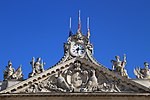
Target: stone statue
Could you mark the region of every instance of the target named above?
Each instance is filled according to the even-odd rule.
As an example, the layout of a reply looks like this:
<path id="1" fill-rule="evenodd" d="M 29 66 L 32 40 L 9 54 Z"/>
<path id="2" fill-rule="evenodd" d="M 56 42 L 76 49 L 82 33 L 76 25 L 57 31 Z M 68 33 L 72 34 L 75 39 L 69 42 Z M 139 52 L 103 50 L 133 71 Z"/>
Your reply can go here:
<path id="1" fill-rule="evenodd" d="M 12 75 L 14 74 L 15 70 L 12 66 L 12 62 L 10 61 L 8 61 L 8 66 L 6 66 L 6 70 L 4 72 L 4 80 L 12 79 Z"/>
<path id="2" fill-rule="evenodd" d="M 35 58 L 33 57 L 31 62 L 30 63 L 32 67 L 32 71 L 29 75 L 29 77 L 33 77 L 33 76 L 38 74 L 44 72 L 44 68 L 42 67 L 46 64 L 42 61 L 41 63 L 41 58 L 37 58 L 36 62 L 35 63 Z"/>
<path id="3" fill-rule="evenodd" d="M 144 62 L 144 68 L 142 69 L 139 67 L 138 67 L 134 69 L 134 73 L 138 79 L 150 79 L 150 73 L 149 64 L 146 62 Z"/>
<path id="4" fill-rule="evenodd" d="M 58 88 L 61 88 L 65 90 L 69 90 L 69 86 L 64 78 L 61 73 L 60 71 L 58 74 L 57 80 L 57 84 Z"/>
<path id="5" fill-rule="evenodd" d="M 8 61 L 8 66 L 6 66 L 6 70 L 4 72 L 4 80 L 23 80 L 23 76 L 21 68 L 21 65 L 15 72 L 15 70 L 12 66 L 12 62 L 10 61 Z"/>
<path id="6" fill-rule="evenodd" d="M 89 90 L 91 92 L 92 91 L 93 92 L 96 88 L 97 90 L 98 84 L 98 82 L 95 71 L 94 69 L 91 69 L 92 75 L 89 79 L 89 80 L 86 87 L 88 92 Z"/>
<path id="7" fill-rule="evenodd" d="M 119 56 L 115 56 L 116 60 L 115 62 L 115 60 L 111 60 L 111 61 L 113 65 L 112 66 L 112 70 L 119 73 L 121 76 L 124 76 L 128 78 L 128 75 L 126 69 L 125 71 L 126 59 L 126 55 L 124 53 L 124 56 L 123 61 L 120 61 L 120 57 Z"/>
<path id="8" fill-rule="evenodd" d="M 16 70 L 12 76 L 13 79 L 19 80 L 23 80 L 23 76 L 21 66 L 21 64 L 17 70 Z"/>

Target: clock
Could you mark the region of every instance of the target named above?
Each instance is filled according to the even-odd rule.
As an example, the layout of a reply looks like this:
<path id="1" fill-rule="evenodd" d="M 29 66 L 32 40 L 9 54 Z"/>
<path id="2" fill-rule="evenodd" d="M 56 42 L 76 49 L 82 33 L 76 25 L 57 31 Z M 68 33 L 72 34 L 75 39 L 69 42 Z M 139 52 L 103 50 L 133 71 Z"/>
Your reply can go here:
<path id="1" fill-rule="evenodd" d="M 85 50 L 84 45 L 80 44 L 73 44 L 70 49 L 70 53 L 74 56 L 83 56 L 85 54 Z"/>

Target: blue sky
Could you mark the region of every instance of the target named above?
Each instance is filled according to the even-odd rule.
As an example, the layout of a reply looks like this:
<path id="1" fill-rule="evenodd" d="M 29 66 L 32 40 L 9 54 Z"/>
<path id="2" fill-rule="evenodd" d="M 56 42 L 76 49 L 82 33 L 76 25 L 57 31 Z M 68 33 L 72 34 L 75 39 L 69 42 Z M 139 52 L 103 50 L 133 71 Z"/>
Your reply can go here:
<path id="1" fill-rule="evenodd" d="M 87 31 L 86 26 L 86 18 L 90 16 L 91 41 L 94 46 L 94 57 L 102 64 L 107 67 L 111 69 L 111 64 L 110 60 L 115 59 L 114 55 L 118 55 L 122 58 L 124 53 L 127 54 L 127 64 L 126 68 L 130 77 L 135 78 L 133 73 L 133 69 L 138 66 L 143 67 L 144 60 L 150 63 L 150 6 L 150 0 L 6 0 L 0 0 L 0 68 L 0 80 L 3 80 L 3 71 L 7 64 L 8 60 L 11 60 L 15 69 L 21 64 L 23 70 L 24 78 L 27 78 L 29 73 L 31 72 L 31 67 L 29 63 L 32 57 L 40 57 L 46 62 L 45 69 L 47 69 L 59 61 L 63 55 L 63 43 L 67 41 L 69 29 L 69 18 L 72 17 L 72 31 L 76 34 L 77 28 L 78 10 L 81 10 L 82 31 L 85 35 Z"/>

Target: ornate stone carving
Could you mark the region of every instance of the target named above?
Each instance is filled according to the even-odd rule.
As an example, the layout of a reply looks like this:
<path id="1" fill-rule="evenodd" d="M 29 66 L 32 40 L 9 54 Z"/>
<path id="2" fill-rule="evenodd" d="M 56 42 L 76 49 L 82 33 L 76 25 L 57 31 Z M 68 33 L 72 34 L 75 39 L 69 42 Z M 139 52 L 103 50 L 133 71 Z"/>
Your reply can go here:
<path id="1" fill-rule="evenodd" d="M 76 35 L 77 41 L 79 43 L 83 43 L 83 41 L 84 43 L 82 34 L 79 30 Z"/>
<path id="2" fill-rule="evenodd" d="M 93 53 L 93 45 L 89 43 L 87 45 L 87 49 L 89 50 L 92 55 Z"/>
<path id="3" fill-rule="evenodd" d="M 13 80 L 11 79 L 16 80 L 22 80 L 23 78 L 23 76 L 21 66 L 19 66 L 19 67 L 15 72 L 15 70 L 12 66 L 12 62 L 10 61 L 8 61 L 8 66 L 6 66 L 6 70 L 4 70 L 4 80 Z"/>
<path id="4" fill-rule="evenodd" d="M 134 69 L 134 73 L 138 79 L 150 79 L 150 73 L 149 64 L 146 62 L 144 62 L 144 68 L 142 69 L 139 67 L 138 67 Z"/>
<path id="5" fill-rule="evenodd" d="M 23 76 L 21 66 L 21 64 L 17 70 L 16 70 L 12 76 L 13 79 L 19 80 L 23 80 Z"/>
<path id="6" fill-rule="evenodd" d="M 32 85 L 27 89 L 23 92 L 42 92 L 40 91 L 49 92 L 120 92 L 120 90 L 117 86 L 117 84 L 113 82 L 109 82 L 104 80 L 100 80 L 102 79 L 100 75 L 97 76 L 98 72 L 93 68 L 88 66 L 82 65 L 80 61 L 75 61 L 74 63 L 70 65 L 68 69 L 63 71 L 64 70 L 61 70 L 57 73 L 54 74 L 48 78 L 46 80 L 39 83 L 30 84 Z"/>
<path id="7" fill-rule="evenodd" d="M 43 67 L 45 64 L 46 63 L 42 61 L 41 63 L 41 58 L 37 58 L 36 62 L 35 63 L 35 58 L 33 57 L 31 62 L 30 63 L 32 67 L 32 71 L 29 75 L 29 77 L 33 77 L 33 76 L 38 74 L 44 72 L 44 68 Z"/>
<path id="8" fill-rule="evenodd" d="M 69 49 L 69 44 L 68 43 L 64 43 L 64 53 L 66 53 Z"/>
<path id="9" fill-rule="evenodd" d="M 124 53 L 124 56 L 123 61 L 120 61 L 120 57 L 119 56 L 115 56 L 116 60 L 111 60 L 112 64 L 112 70 L 120 74 L 120 75 L 128 78 L 127 70 L 125 69 L 126 63 L 126 56 Z"/>
<path id="10" fill-rule="evenodd" d="M 10 79 L 11 79 L 14 72 L 15 71 L 13 67 L 12 66 L 12 62 L 10 61 L 8 61 L 8 66 L 6 66 L 6 70 L 4 70 L 4 78 L 5 80 Z"/>
<path id="11" fill-rule="evenodd" d="M 109 83 L 104 83 L 98 86 L 98 90 L 101 92 L 121 92 L 119 88 L 118 87 L 115 82 L 110 82 L 112 83 L 107 84 Z"/>

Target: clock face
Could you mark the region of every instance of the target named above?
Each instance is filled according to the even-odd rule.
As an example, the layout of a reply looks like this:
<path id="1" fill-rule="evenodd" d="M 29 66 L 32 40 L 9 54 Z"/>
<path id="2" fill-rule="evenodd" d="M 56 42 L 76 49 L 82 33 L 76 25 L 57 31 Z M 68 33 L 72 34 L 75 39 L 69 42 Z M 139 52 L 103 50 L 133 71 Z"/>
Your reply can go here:
<path id="1" fill-rule="evenodd" d="M 85 49 L 83 45 L 81 44 L 75 44 L 71 47 L 70 51 L 73 56 L 83 56 L 85 52 Z"/>

